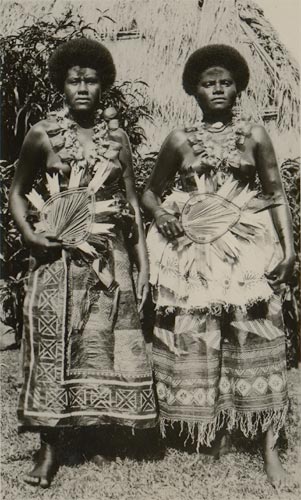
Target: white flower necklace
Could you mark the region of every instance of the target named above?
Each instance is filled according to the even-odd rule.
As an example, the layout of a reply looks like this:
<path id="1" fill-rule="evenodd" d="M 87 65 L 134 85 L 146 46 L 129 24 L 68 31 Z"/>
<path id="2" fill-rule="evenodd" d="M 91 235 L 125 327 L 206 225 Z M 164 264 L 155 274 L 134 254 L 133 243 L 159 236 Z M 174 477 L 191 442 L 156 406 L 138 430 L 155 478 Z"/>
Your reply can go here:
<path id="1" fill-rule="evenodd" d="M 185 132 L 189 134 L 188 141 L 197 157 L 193 164 L 193 167 L 201 167 L 216 172 L 221 169 L 227 171 L 234 169 L 239 168 L 241 163 L 241 155 L 238 146 L 243 145 L 246 137 L 250 135 L 251 128 L 251 124 L 249 120 L 242 120 L 238 121 L 233 117 L 231 121 L 225 124 L 221 122 L 217 122 L 209 126 L 202 122 L 191 127 L 185 127 Z M 222 143 L 216 140 L 217 134 L 226 131 L 222 139 Z"/>
<path id="2" fill-rule="evenodd" d="M 64 145 L 71 168 L 75 174 L 81 172 L 92 174 L 96 172 L 103 163 L 107 164 L 108 160 L 114 160 L 118 158 L 119 152 L 122 146 L 118 142 L 110 140 L 108 136 L 109 127 L 107 122 L 102 116 L 103 112 L 99 109 L 95 114 L 92 140 L 94 147 L 90 152 L 88 158 L 85 157 L 83 148 L 78 139 L 77 124 L 71 117 L 68 108 L 63 110 L 50 114 L 55 117 L 60 128 L 60 132 L 64 140 Z"/>

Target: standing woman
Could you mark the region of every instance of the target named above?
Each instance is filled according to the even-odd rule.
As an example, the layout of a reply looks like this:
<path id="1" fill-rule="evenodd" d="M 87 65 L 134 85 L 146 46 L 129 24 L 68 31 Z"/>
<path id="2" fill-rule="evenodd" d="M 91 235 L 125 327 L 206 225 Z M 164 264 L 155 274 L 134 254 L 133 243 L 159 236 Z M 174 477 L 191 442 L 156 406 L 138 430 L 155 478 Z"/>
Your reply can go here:
<path id="1" fill-rule="evenodd" d="M 193 52 L 184 67 L 183 86 L 187 94 L 194 96 L 203 116 L 202 120 L 191 126 L 172 131 L 163 144 L 143 198 L 144 205 L 155 220 L 147 239 L 150 258 L 150 273 L 156 310 L 153 347 L 154 365 L 160 416 L 161 430 L 164 436 L 166 424 L 180 422 L 182 431 L 197 439 L 197 445 L 211 445 L 219 432 L 239 428 L 245 436 L 252 437 L 260 430 L 264 433 L 264 463 L 268 478 L 274 484 L 283 480 L 285 476 L 275 445 L 279 431 L 285 422 L 288 405 L 285 345 L 281 308 L 281 289 L 291 276 L 294 260 L 291 219 L 271 141 L 263 126 L 236 119 L 232 110 L 237 97 L 248 85 L 249 71 L 246 61 L 234 48 L 223 45 L 209 45 Z M 176 190 L 161 203 L 161 195 L 177 173 L 180 177 L 182 190 Z M 260 200 L 253 188 L 256 174 L 259 178 L 264 196 Z M 271 206 L 272 223 L 268 213 L 261 212 Z M 277 233 L 281 248 L 275 243 Z"/>
<path id="2" fill-rule="evenodd" d="M 139 314 L 148 293 L 148 268 L 145 240 L 134 183 L 131 150 L 127 134 L 119 128 L 111 108 L 103 113 L 99 110 L 103 93 L 114 83 L 115 67 L 110 53 L 101 43 L 83 38 L 67 42 L 58 47 L 50 59 L 49 69 L 52 82 L 65 97 L 66 109 L 55 113 L 32 127 L 24 141 L 10 195 L 11 211 L 26 244 L 31 249 L 31 269 L 24 309 L 23 362 L 23 383 L 20 396 L 18 414 L 20 430 L 41 432 L 41 445 L 34 469 L 24 478 L 29 484 L 48 487 L 58 467 L 57 454 L 58 430 L 65 428 L 99 427 L 103 424 L 116 424 L 139 428 L 155 426 L 155 408 L 152 385 L 152 375 L 139 320 Z M 133 252 L 138 270 L 137 297 L 134 291 L 128 249 L 130 245 Z M 38 193 L 32 189 L 39 172 L 43 175 L 48 192 Z M 40 213 L 34 225 L 29 217 L 33 205 Z"/>

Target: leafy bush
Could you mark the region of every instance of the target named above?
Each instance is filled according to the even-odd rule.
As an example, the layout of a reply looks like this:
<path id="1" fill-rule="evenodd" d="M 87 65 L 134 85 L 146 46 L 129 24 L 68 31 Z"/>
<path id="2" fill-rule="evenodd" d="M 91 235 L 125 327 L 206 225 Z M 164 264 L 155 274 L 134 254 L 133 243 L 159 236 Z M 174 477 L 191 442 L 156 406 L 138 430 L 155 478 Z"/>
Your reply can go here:
<path id="1" fill-rule="evenodd" d="M 96 30 L 86 23 L 80 17 L 74 18 L 70 9 L 61 19 L 38 19 L 33 25 L 20 28 L 16 34 L 0 38 L 1 69 L 2 129 L 1 137 L 2 141 L 2 157 L 10 163 L 17 159 L 24 137 L 30 126 L 45 117 L 46 113 L 62 106 L 63 98 L 52 86 L 49 80 L 47 70 L 47 62 L 54 49 L 63 42 L 76 37 L 85 36 L 98 36 Z M 142 90 L 146 83 L 139 81 L 127 81 L 110 89 L 103 98 L 103 107 L 114 106 L 118 109 L 121 125 L 129 134 L 134 152 L 136 152 L 144 137 L 143 129 L 138 126 L 138 120 L 142 117 L 150 118 L 147 108 L 143 104 L 143 97 Z"/>
<path id="2" fill-rule="evenodd" d="M 294 241 L 295 251 L 298 257 L 300 252 L 300 157 L 295 159 L 288 159 L 283 162 L 280 168 L 283 183 L 292 217 L 293 223 L 293 227 Z M 295 274 L 295 284 L 298 285 L 298 278 Z M 298 258 L 298 262 L 300 259 Z"/>
<path id="3" fill-rule="evenodd" d="M 300 308 L 300 223 L 300 158 L 290 159 L 283 162 L 281 166 L 281 174 L 288 201 L 289 207 L 292 215 L 294 242 L 295 251 L 297 256 L 294 273 L 293 274 L 291 294 L 288 301 L 283 303 L 283 313 L 286 330 L 287 346 L 287 359 L 290 366 L 296 366 L 300 360 L 300 338 L 299 334 Z"/>

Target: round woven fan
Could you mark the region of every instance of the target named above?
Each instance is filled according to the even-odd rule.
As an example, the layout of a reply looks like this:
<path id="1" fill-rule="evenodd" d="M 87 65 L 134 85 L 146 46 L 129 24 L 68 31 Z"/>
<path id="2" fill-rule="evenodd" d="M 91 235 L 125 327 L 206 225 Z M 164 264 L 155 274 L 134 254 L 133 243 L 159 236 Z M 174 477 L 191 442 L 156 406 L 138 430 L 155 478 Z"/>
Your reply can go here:
<path id="1" fill-rule="evenodd" d="M 241 210 L 237 206 L 216 194 L 202 194 L 198 193 L 192 195 L 183 207 L 181 218 L 183 228 L 188 238 L 199 244 L 210 243 L 219 238 L 227 232 L 229 228 L 236 224 L 240 218 Z"/>
<path id="2" fill-rule="evenodd" d="M 74 188 L 53 195 L 46 201 L 41 210 L 41 221 L 43 221 L 46 231 L 49 232 L 66 244 L 71 246 L 75 246 L 87 240 L 90 233 L 90 228 L 94 218 L 94 196 L 89 193 L 86 188 Z"/>

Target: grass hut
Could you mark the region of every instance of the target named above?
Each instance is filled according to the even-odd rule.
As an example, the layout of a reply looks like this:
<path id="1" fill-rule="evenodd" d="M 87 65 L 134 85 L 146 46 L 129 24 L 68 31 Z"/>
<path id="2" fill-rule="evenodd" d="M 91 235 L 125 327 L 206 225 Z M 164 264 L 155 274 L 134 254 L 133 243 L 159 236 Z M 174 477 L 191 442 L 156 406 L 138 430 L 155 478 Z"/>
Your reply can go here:
<path id="1" fill-rule="evenodd" d="M 280 41 L 277 34 L 269 22 L 265 19 L 263 11 L 251 0 L 170 0 L 163 2 L 159 0 L 114 0 L 102 0 L 101 5 L 102 12 L 108 11 L 116 23 L 101 24 L 99 32 L 108 44 L 112 44 L 120 79 L 127 79 L 137 78 L 147 82 L 149 86 L 147 99 L 154 121 L 153 125 L 146 125 L 149 147 L 156 150 L 164 137 L 175 125 L 193 121 L 198 113 L 193 99 L 186 96 L 182 88 L 181 79 L 184 64 L 189 54 L 197 48 L 208 43 L 226 43 L 237 47 L 246 58 L 250 67 L 251 77 L 248 92 L 243 95 L 239 108 L 243 110 L 245 114 L 265 123 L 278 147 L 279 161 L 299 155 L 299 70 L 297 64 Z M 81 12 L 87 20 L 93 22 L 93 10 L 99 6 L 98 0 L 90 0 L 91 8 L 89 14 L 85 4 L 77 3 Z"/>

